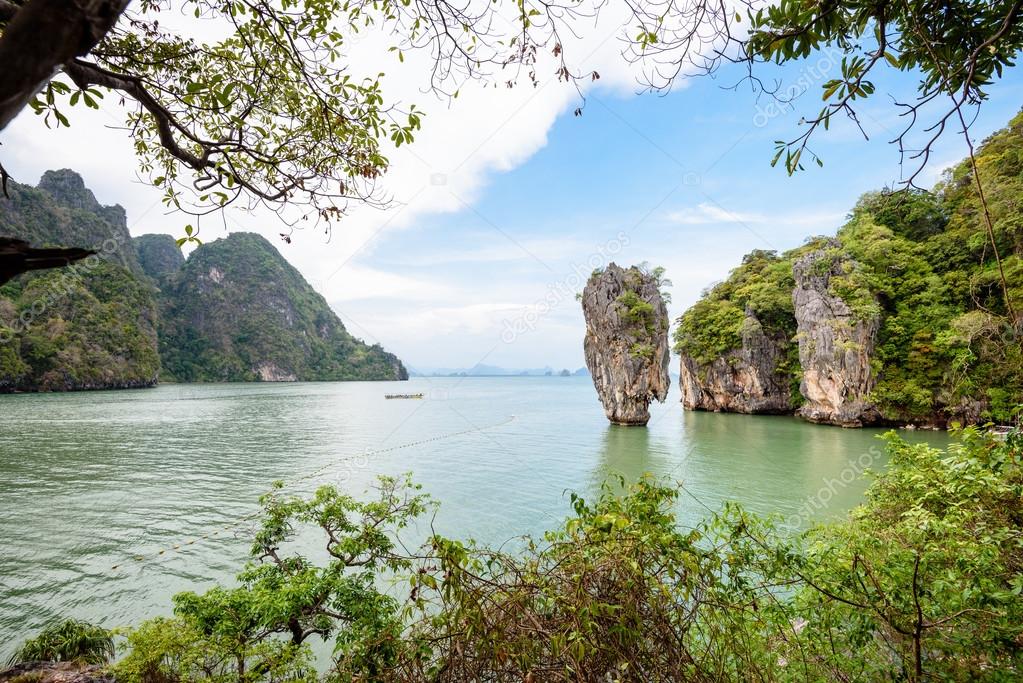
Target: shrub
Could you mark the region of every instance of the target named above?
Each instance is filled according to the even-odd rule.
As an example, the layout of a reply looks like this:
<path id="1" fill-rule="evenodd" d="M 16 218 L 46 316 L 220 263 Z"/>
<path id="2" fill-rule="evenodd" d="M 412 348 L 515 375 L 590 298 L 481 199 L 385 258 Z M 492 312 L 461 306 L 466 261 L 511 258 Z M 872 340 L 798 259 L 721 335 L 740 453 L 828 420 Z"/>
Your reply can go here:
<path id="1" fill-rule="evenodd" d="M 86 664 L 104 664 L 112 658 L 114 651 L 112 635 L 110 631 L 83 621 L 68 619 L 47 626 L 34 637 L 23 644 L 9 660 L 9 664 L 38 661 L 61 662 L 74 662 Z"/>
<path id="2" fill-rule="evenodd" d="M 317 678 L 308 646 L 295 646 L 286 641 L 264 638 L 241 644 L 232 636 L 213 630 L 204 632 L 183 618 L 157 618 L 148 621 L 127 633 L 125 647 L 128 654 L 112 668 L 118 683 L 189 683 L 193 681 L 244 682 L 315 682 Z"/>

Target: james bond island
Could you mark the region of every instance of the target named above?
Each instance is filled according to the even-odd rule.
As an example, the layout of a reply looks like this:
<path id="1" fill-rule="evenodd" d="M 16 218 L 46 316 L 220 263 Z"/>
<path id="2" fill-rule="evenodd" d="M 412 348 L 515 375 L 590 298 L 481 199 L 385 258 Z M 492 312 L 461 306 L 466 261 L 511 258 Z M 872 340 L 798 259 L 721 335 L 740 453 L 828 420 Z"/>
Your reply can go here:
<path id="1" fill-rule="evenodd" d="M 0 0 L 0 683 L 950 683 L 1023 681 L 1023 6 L 1011 0 L 932 2 L 821 0 L 491 2 L 107 0 Z"/>

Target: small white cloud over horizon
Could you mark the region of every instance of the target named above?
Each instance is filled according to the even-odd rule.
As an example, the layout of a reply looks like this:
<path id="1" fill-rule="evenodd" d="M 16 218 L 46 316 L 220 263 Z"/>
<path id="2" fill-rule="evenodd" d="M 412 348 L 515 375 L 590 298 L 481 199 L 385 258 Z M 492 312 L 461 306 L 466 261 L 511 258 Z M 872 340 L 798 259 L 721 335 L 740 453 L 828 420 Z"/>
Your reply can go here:
<path id="1" fill-rule="evenodd" d="M 833 230 L 846 220 L 847 212 L 811 211 L 773 215 L 753 212 L 732 211 L 716 203 L 704 202 L 692 207 L 668 212 L 665 217 L 666 222 L 678 225 L 752 224 L 765 224 L 814 228 L 821 230 Z"/>

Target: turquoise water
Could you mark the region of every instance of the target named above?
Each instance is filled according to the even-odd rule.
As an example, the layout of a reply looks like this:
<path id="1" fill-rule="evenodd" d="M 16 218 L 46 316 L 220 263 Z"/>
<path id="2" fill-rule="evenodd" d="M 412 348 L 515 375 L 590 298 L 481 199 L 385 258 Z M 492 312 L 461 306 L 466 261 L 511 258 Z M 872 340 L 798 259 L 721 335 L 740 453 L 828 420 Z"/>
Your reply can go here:
<path id="1" fill-rule="evenodd" d="M 112 628 L 168 612 L 172 594 L 230 579 L 246 557 L 248 524 L 237 522 L 257 509 L 257 499 L 275 479 L 300 492 L 330 482 L 363 492 L 377 474 L 413 472 L 426 491 L 443 503 L 434 525 L 446 535 L 497 542 L 556 526 L 568 512 L 567 490 L 590 496 L 612 470 L 633 478 L 647 471 L 684 482 L 688 493 L 681 499 L 680 523 L 692 524 L 729 498 L 761 513 L 780 513 L 794 522 L 839 515 L 862 499 L 864 465 L 883 466 L 876 430 L 848 430 L 807 424 L 792 418 L 682 412 L 676 387 L 664 405 L 655 405 L 647 429 L 609 426 L 588 378 L 510 378 L 414 379 L 406 383 L 342 383 L 167 385 L 152 390 L 0 396 L 0 468 L 5 480 L 0 505 L 0 656 L 6 657 L 26 633 L 61 615 L 88 619 Z M 424 400 L 384 400 L 385 392 L 425 392 Z M 948 440 L 944 434 L 914 432 L 906 437 L 941 445 Z"/>

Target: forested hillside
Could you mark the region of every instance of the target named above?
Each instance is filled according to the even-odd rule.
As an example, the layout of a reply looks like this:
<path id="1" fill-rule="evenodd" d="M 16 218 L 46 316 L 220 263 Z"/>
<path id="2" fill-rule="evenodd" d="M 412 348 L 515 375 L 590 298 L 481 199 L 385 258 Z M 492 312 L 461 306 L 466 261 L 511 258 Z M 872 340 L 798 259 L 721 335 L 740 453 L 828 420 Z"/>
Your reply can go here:
<path id="1" fill-rule="evenodd" d="M 804 246 L 785 253 L 755 251 L 680 318 L 674 346 L 682 356 L 684 400 L 687 408 L 744 412 L 797 412 L 811 420 L 847 425 L 906 422 L 941 425 L 950 421 L 1009 421 L 1023 398 L 1023 354 L 1020 335 L 1023 283 L 1023 115 L 1018 115 L 1007 127 L 989 138 L 978 151 L 977 162 L 993 227 L 994 245 L 988 235 L 983 207 L 969 160 L 949 169 L 933 191 L 870 193 L 862 197 L 835 238 L 809 238 Z M 1000 272 L 1004 272 L 1011 308 L 1007 303 Z"/>
<path id="2" fill-rule="evenodd" d="M 164 285 L 163 308 L 160 341 L 165 370 L 179 381 L 253 381 L 407 379 L 407 372 L 400 361 L 377 345 L 370 346 L 351 336 L 326 302 L 265 238 L 253 233 L 235 233 L 195 249 L 179 272 Z"/>

